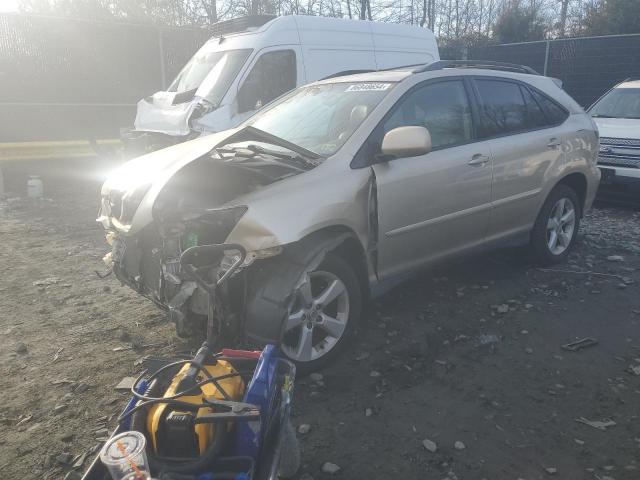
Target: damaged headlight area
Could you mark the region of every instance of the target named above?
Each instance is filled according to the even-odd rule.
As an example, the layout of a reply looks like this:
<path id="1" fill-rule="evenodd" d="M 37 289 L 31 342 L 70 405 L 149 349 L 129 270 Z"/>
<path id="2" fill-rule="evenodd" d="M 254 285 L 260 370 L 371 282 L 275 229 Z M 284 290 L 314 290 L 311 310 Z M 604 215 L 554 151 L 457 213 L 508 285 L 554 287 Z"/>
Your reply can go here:
<path id="1" fill-rule="evenodd" d="M 113 227 L 121 231 L 127 232 L 130 228 L 135 213 L 151 186 L 150 183 L 128 190 L 122 190 L 112 189 L 103 195 L 100 216 L 98 220 L 106 228 Z"/>
<path id="2" fill-rule="evenodd" d="M 247 206 L 238 206 L 185 212 L 184 206 L 160 204 L 154 213 L 155 221 L 134 235 L 129 235 L 125 232 L 108 231 L 107 240 L 112 246 L 111 260 L 114 272 L 121 281 L 165 307 L 180 308 L 191 296 L 193 289 L 180 266 L 180 255 L 187 249 L 194 246 L 224 243 L 230 233 L 247 210 Z M 224 274 L 226 264 L 233 264 L 234 258 L 225 259 L 211 270 L 212 276 Z"/>
<path id="3" fill-rule="evenodd" d="M 203 245 L 210 244 L 223 243 L 240 220 L 247 210 L 247 206 L 232 206 L 234 207 L 209 209 L 197 212 L 183 213 L 181 220 L 185 225 L 187 229 L 187 246 Z"/>

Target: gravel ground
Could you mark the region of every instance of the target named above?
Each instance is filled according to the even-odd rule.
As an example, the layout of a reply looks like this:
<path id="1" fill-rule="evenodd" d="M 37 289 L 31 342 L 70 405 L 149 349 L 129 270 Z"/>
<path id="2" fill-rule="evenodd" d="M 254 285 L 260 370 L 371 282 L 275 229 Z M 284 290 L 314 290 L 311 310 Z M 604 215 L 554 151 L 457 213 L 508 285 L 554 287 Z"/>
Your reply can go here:
<path id="1" fill-rule="evenodd" d="M 640 479 L 640 294 L 640 212 L 600 206 L 584 220 L 580 241 L 567 264 L 545 271 L 527 263 L 521 250 L 504 250 L 440 267 L 401 285 L 374 303 L 349 351 L 318 377 L 297 380 L 293 412 L 303 450 L 302 478 L 513 479 L 533 480 L 552 476 L 565 479 Z M 101 280 L 94 272 L 103 270 L 101 259 L 107 249 L 95 220 L 99 184 L 76 171 L 76 181 L 45 179 L 49 200 L 33 202 L 13 197 L 0 202 L 0 264 L 4 266 L 0 284 L 0 431 L 0 477 L 8 479 L 62 479 L 75 463 L 78 471 L 86 468 L 101 439 L 115 426 L 114 419 L 126 399 L 113 388 L 122 377 L 140 371 L 139 360 L 146 355 L 166 354 L 195 347 L 177 338 L 158 309 L 110 277 Z M 596 338 L 598 344 L 578 352 L 564 351 L 560 345 L 585 337 Z M 614 421 L 602 430 L 578 421 Z M 329 475 L 326 461 L 341 468 Z"/>

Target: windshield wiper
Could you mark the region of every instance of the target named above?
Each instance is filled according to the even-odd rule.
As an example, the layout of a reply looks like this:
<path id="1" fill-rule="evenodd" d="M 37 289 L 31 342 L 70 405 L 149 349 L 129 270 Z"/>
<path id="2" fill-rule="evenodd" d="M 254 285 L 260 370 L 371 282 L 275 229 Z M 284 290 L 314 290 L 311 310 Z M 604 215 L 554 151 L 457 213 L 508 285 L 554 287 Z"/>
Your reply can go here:
<path id="1" fill-rule="evenodd" d="M 271 149 L 266 148 L 259 145 L 254 144 L 250 144 L 245 148 L 257 154 L 264 154 L 283 160 L 294 162 L 299 164 L 302 163 L 306 166 L 310 166 L 314 167 L 317 166 L 317 163 L 303 157 L 299 155 L 292 155 L 279 151 Z"/>
<path id="2" fill-rule="evenodd" d="M 255 162 L 259 156 L 259 164 L 278 164 L 287 166 L 301 172 L 317 166 L 310 161 L 297 155 L 292 155 L 279 151 L 262 147 L 253 143 L 245 147 L 238 146 L 215 148 L 214 150 L 218 155 L 228 153 L 235 155 L 227 160 L 233 162 L 239 161 L 245 164 Z"/>
<path id="3" fill-rule="evenodd" d="M 223 145 L 245 141 L 256 140 L 285 148 L 299 155 L 302 159 L 307 160 L 309 165 L 317 166 L 317 160 L 321 159 L 322 157 L 314 152 L 272 134 L 249 125 L 241 129 L 228 138 Z"/>
<path id="4" fill-rule="evenodd" d="M 594 118 L 618 118 L 609 115 L 599 114 L 592 114 L 591 116 Z"/>

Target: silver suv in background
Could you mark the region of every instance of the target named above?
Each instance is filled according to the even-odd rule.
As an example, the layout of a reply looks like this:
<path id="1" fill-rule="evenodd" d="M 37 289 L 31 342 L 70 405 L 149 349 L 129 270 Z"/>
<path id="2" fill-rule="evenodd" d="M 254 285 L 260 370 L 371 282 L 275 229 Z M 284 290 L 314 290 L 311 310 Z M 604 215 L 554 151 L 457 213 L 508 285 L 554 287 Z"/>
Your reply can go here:
<path id="1" fill-rule="evenodd" d="M 598 163 L 602 172 L 601 186 L 605 193 L 609 192 L 627 197 L 631 200 L 640 201 L 640 79 L 628 79 L 616 85 L 598 100 L 588 111 L 598 126 L 600 137 L 600 147 Z"/>
<path id="2" fill-rule="evenodd" d="M 402 276 L 438 261 L 517 240 L 528 243 L 539 262 L 552 265 L 565 259 L 576 238 L 581 217 L 592 203 L 601 176 L 597 166 L 598 138 L 594 123 L 581 107 L 551 80 L 525 67 L 503 64 L 440 61 L 427 65 L 338 77 L 305 85 L 271 103 L 236 129 L 210 135 L 143 156 L 122 166 L 103 184 L 100 220 L 114 249 L 108 258 L 120 280 L 167 309 L 181 334 L 191 331 L 207 314 L 206 296 L 182 273 L 178 259 L 188 246 L 225 243 L 239 245 L 249 252 L 241 268 L 225 285 L 220 323 L 228 332 L 263 343 L 278 343 L 285 354 L 304 369 L 315 369 L 338 354 L 354 331 L 366 301 Z M 212 267 L 211 277 L 220 276 L 239 258 L 230 246 L 227 256 Z"/>

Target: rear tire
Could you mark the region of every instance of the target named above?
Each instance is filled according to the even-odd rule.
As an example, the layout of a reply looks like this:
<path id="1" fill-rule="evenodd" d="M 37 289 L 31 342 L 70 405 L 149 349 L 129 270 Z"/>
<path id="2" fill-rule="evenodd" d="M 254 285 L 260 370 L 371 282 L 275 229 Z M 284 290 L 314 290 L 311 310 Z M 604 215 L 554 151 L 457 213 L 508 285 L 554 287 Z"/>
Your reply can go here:
<path id="1" fill-rule="evenodd" d="M 582 211 L 578 195 L 573 189 L 566 185 L 560 184 L 553 188 L 542 207 L 530 235 L 530 247 L 532 255 L 537 263 L 547 266 L 558 264 L 566 260 L 576 240 Z"/>

